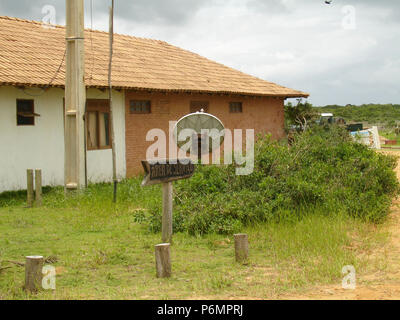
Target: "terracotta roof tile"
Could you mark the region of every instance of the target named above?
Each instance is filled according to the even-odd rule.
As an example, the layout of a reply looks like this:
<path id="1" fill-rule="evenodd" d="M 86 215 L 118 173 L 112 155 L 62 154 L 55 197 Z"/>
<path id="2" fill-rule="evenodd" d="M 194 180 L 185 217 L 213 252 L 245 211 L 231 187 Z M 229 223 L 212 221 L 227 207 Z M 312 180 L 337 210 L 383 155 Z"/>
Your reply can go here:
<path id="1" fill-rule="evenodd" d="M 307 97 L 308 94 L 271 83 L 238 71 L 162 41 L 146 39 L 115 34 L 112 83 L 114 87 L 118 88 L 172 91 L 226 93 L 288 97 Z M 45 28 L 43 23 L 7 17 L 0 17 L 0 85 L 18 85 L 47 86 L 52 81 L 51 86 L 64 86 L 65 78 L 65 62 L 63 58 L 65 51 L 65 27 L 59 26 L 52 28 Z M 85 82 L 88 87 L 108 87 L 108 36 L 107 32 L 85 30 Z M 54 77 L 61 63 L 63 62 L 59 73 Z"/>

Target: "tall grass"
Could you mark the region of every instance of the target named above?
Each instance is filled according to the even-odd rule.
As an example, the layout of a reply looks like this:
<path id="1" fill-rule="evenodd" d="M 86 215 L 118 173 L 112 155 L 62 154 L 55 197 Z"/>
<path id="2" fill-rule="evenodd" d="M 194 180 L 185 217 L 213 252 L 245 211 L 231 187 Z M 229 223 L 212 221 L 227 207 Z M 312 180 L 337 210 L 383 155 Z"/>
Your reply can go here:
<path id="1" fill-rule="evenodd" d="M 130 179 L 124 180 L 118 184 L 118 199 L 117 204 L 112 203 L 113 195 L 113 186 L 107 183 L 95 184 L 91 184 L 83 191 L 69 193 L 67 197 L 63 187 L 45 187 L 43 191 L 44 198 L 43 205 L 48 208 L 67 208 L 83 210 L 90 212 L 112 212 L 117 213 L 123 210 L 146 208 L 151 204 L 160 200 L 161 190 L 159 186 L 141 187 L 141 177 Z M 7 207 L 24 206 L 26 203 L 26 191 L 19 191 L 15 192 L 6 192 L 0 195 L 0 207 Z"/>
<path id="2" fill-rule="evenodd" d="M 233 236 L 214 233 L 192 236 L 185 230 L 175 230 L 172 249 L 173 275 L 171 279 L 163 280 L 155 278 L 154 261 L 154 246 L 161 241 L 160 234 L 151 232 L 141 223 L 148 225 L 148 209 L 161 201 L 161 190 L 159 186 L 141 188 L 141 178 L 123 181 L 119 186 L 118 204 L 112 202 L 112 184 L 90 185 L 87 190 L 65 198 L 63 188 L 49 188 L 45 190 L 43 207 L 30 209 L 25 208 L 26 196 L 25 192 L 7 193 L 0 196 L 0 268 L 11 267 L 0 271 L 0 299 L 137 299 L 258 298 L 263 299 L 278 298 L 285 293 L 304 289 L 314 285 L 333 283 L 340 285 L 342 276 L 341 271 L 344 265 L 354 265 L 359 274 L 370 268 L 362 253 L 383 243 L 379 228 L 371 230 L 371 225 L 346 215 L 330 215 L 329 211 L 301 208 L 302 215 L 283 211 L 280 220 L 241 226 L 239 231 L 248 233 L 250 244 L 250 259 L 247 265 L 236 264 L 234 259 Z M 57 288 L 55 292 L 43 291 L 36 295 L 30 295 L 22 290 L 24 279 L 24 269 L 8 261 L 23 261 L 26 255 L 56 256 L 58 260 L 54 265 L 57 271 Z M 212 222 L 217 226 L 218 220 Z M 174 214 L 175 220 L 180 218 Z"/>
<path id="3" fill-rule="evenodd" d="M 367 269 L 366 261 L 361 254 L 365 249 L 380 244 L 376 237 L 381 233 L 375 229 L 372 233 L 368 224 L 345 216 L 326 216 L 321 212 L 306 216 L 300 221 L 289 221 L 251 226 L 241 230 L 249 234 L 250 258 L 247 265 L 236 264 L 234 258 L 233 237 L 215 234 L 194 237 L 184 233 L 174 233 L 172 252 L 173 274 L 172 279 L 162 280 L 155 278 L 154 255 L 154 246 L 161 241 L 160 235 L 149 232 L 135 222 L 135 213 L 122 210 L 117 214 L 94 214 L 75 207 L 63 208 L 56 205 L 53 209 L 48 207 L 30 209 L 14 206 L 0 208 L 0 268 L 10 266 L 10 268 L 0 272 L 0 299 L 175 299 L 220 298 L 224 299 L 247 298 L 272 299 L 286 293 L 304 289 L 317 285 L 332 283 L 340 286 L 342 277 L 341 270 L 344 265 L 354 265 L 359 275 Z M 54 265 L 57 271 L 57 291 L 44 291 L 32 296 L 23 291 L 24 273 L 23 268 L 10 264 L 10 260 L 23 262 L 25 255 L 57 256 L 58 260 Z"/>

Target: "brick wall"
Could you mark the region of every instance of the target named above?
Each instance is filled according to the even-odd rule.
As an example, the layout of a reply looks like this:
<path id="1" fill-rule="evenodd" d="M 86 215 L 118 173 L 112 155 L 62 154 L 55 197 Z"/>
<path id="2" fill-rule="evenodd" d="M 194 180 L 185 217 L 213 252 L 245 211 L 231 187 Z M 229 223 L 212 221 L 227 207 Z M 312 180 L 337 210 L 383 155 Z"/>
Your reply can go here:
<path id="1" fill-rule="evenodd" d="M 227 129 L 254 129 L 256 135 L 259 133 L 271 133 L 274 139 L 278 139 L 284 137 L 284 112 L 283 110 L 284 100 L 280 98 L 259 98 L 232 96 L 223 96 L 203 94 L 201 95 L 179 94 L 145 93 L 126 91 L 126 149 L 127 177 L 131 177 L 144 172 L 140 162 L 146 158 L 146 149 L 155 142 L 146 142 L 146 136 L 148 131 L 155 128 L 163 129 L 168 136 L 169 126 L 169 121 L 176 121 L 185 115 L 190 113 L 191 101 L 209 101 L 209 112 L 220 119 Z M 130 114 L 130 100 L 151 100 L 151 114 Z M 229 102 L 243 102 L 243 113 L 230 113 L 229 108 Z"/>

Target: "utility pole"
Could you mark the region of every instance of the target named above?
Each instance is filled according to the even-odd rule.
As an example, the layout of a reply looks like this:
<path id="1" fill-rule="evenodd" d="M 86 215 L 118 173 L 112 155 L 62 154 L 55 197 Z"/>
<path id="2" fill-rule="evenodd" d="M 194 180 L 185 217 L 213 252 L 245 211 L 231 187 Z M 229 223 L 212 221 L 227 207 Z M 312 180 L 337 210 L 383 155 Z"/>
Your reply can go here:
<path id="1" fill-rule="evenodd" d="M 65 134 L 64 138 L 65 144 L 65 187 L 66 191 L 79 190 L 85 186 L 86 169 L 85 168 L 85 145 L 84 122 L 86 95 L 84 76 L 85 72 L 84 61 L 84 0 L 66 0 L 66 51 L 67 49 L 66 68 L 65 99 Z"/>
<path id="2" fill-rule="evenodd" d="M 116 162 L 116 149 L 115 142 L 114 117 L 113 107 L 112 92 L 112 69 L 113 53 L 114 31 L 114 0 L 112 0 L 112 6 L 110 7 L 109 22 L 109 69 L 108 78 L 109 92 L 110 114 L 111 131 L 112 153 L 112 157 L 113 179 L 114 190 L 113 195 L 113 202 L 116 203 L 117 201 L 117 188 L 118 184 Z"/>

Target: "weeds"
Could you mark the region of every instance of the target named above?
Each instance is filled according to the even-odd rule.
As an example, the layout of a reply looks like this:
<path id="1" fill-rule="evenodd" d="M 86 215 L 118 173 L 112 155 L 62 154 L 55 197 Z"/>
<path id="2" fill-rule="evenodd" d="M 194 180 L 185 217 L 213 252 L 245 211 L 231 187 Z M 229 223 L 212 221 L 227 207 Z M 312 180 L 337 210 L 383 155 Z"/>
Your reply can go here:
<path id="1" fill-rule="evenodd" d="M 354 265 L 360 274 L 368 266 L 378 265 L 371 257 L 360 254 L 382 243 L 381 232 L 377 228 L 345 215 L 329 216 L 322 211 L 312 212 L 301 219 L 289 219 L 250 226 L 241 230 L 249 235 L 250 249 L 249 264 L 245 266 L 235 263 L 232 235 L 209 234 L 195 237 L 184 233 L 175 233 L 172 251 L 173 275 L 169 280 L 161 281 L 155 277 L 154 256 L 154 246 L 161 241 L 159 234 L 152 233 L 135 221 L 151 200 L 160 197 L 158 188 L 140 189 L 140 179 L 135 179 L 126 185 L 136 184 L 141 193 L 135 196 L 138 202 L 120 203 L 113 209 L 111 188 L 107 186 L 91 186 L 92 190 L 98 189 L 100 194 L 94 194 L 95 201 L 72 199 L 63 209 L 50 192 L 45 195 L 45 202 L 53 205 L 30 209 L 24 208 L 22 200 L 17 206 L 0 207 L 0 268 L 11 267 L 0 271 L 0 296 L 4 299 L 145 299 L 230 298 L 251 297 L 264 299 L 276 297 L 285 292 L 302 289 L 316 284 L 341 283 L 341 270 L 344 265 Z M 24 278 L 24 269 L 16 265 L 11 265 L 6 261 L 24 261 L 24 256 L 33 254 L 58 257 L 53 263 L 57 271 L 57 288 L 55 292 L 43 291 L 36 296 L 27 295 L 22 289 Z"/>

